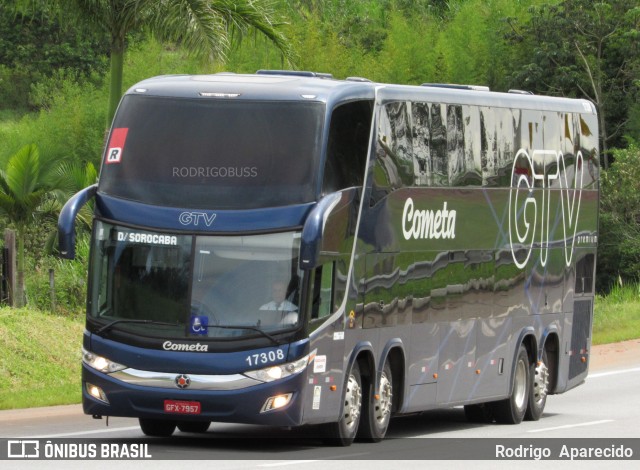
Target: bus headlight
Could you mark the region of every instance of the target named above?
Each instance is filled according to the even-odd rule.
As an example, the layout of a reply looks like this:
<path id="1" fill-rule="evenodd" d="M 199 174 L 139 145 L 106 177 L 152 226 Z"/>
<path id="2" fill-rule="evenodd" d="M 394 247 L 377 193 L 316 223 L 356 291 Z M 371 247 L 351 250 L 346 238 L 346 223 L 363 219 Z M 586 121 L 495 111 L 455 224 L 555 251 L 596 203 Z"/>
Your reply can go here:
<path id="1" fill-rule="evenodd" d="M 128 367 L 112 361 L 111 361 L 101 356 L 99 356 L 82 348 L 82 361 L 89 366 L 99 371 L 107 374 L 119 371 Z"/>
<path id="2" fill-rule="evenodd" d="M 263 382 L 270 382 L 291 376 L 302 372 L 307 366 L 310 363 L 314 360 L 317 351 L 315 351 L 295 361 L 289 363 L 272 366 L 258 370 L 244 372 L 244 375 Z"/>

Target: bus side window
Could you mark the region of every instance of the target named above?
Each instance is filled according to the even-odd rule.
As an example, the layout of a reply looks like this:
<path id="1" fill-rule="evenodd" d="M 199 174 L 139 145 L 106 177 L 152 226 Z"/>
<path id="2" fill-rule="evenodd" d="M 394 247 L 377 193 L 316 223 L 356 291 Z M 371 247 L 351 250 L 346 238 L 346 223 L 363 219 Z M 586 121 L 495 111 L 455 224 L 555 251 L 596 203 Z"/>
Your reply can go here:
<path id="1" fill-rule="evenodd" d="M 584 257 L 576 262 L 576 267 L 575 294 L 589 294 L 593 292 L 593 283 L 595 258 L 593 254 L 588 254 Z"/>
<path id="2" fill-rule="evenodd" d="M 316 268 L 314 273 L 314 277 L 312 301 L 312 310 L 311 319 L 313 320 L 325 318 L 331 314 L 333 310 L 334 278 L 334 267 L 335 263 L 328 263 Z"/>
<path id="3" fill-rule="evenodd" d="M 392 192 L 403 187 L 410 187 L 414 185 L 413 151 L 413 140 L 412 136 L 410 110 L 406 101 L 390 103 L 381 108 L 378 117 L 378 128 L 375 152 L 375 162 L 373 168 L 373 176 L 370 206 L 374 206 Z"/>

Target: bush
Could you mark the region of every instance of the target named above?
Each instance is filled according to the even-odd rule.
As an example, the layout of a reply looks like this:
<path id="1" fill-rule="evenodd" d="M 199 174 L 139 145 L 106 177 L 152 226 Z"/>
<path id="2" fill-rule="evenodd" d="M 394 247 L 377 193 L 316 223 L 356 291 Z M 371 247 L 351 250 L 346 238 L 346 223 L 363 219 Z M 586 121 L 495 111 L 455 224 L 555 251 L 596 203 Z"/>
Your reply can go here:
<path id="1" fill-rule="evenodd" d="M 0 164 L 27 143 L 35 142 L 44 156 L 51 160 L 70 159 L 74 161 L 89 161 L 97 165 L 100 158 L 106 124 L 106 113 L 107 93 L 89 82 L 79 83 L 63 74 L 32 87 L 32 96 L 42 107 L 41 112 L 24 115 L 18 122 L 6 123 L 0 129 L 0 140 L 3 144 L 0 148 Z"/>
<path id="2" fill-rule="evenodd" d="M 624 284 L 638 282 L 640 274 L 640 147 L 633 145 L 626 149 L 613 151 L 614 161 L 609 170 L 602 172 L 601 183 L 601 206 L 599 236 L 597 291 L 603 293 L 609 292 L 612 286 L 620 281 Z"/>
<path id="3" fill-rule="evenodd" d="M 79 237 L 76 248 L 76 258 L 72 260 L 61 259 L 52 255 L 43 256 L 37 261 L 32 258 L 28 261 L 30 266 L 29 270 L 26 275 L 27 304 L 31 307 L 44 311 L 53 311 L 52 304 L 49 272 L 53 269 L 55 289 L 55 313 L 67 316 L 75 316 L 84 314 L 86 301 L 87 270 L 89 255 L 89 248 L 90 244 L 89 237 L 85 236 Z"/>

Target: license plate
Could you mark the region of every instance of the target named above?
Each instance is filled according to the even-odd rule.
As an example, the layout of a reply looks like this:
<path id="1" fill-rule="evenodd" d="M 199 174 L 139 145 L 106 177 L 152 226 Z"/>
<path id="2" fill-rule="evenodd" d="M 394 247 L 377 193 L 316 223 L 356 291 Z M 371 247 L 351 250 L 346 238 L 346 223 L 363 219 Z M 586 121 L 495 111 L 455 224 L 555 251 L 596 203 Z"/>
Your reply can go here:
<path id="1" fill-rule="evenodd" d="M 201 413 L 201 403 L 192 401 L 187 401 L 165 400 L 164 403 L 164 411 L 167 413 L 196 415 Z"/>

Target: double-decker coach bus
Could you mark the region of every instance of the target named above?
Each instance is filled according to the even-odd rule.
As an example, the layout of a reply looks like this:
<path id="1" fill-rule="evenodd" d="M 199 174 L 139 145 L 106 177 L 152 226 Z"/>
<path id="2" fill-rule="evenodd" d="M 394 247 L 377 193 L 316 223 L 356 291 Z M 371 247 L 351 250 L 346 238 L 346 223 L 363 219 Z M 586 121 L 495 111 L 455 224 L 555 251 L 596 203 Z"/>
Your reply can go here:
<path id="1" fill-rule="evenodd" d="M 318 425 L 329 442 L 347 445 L 356 437 L 372 441 L 384 438 L 391 416 L 462 405 L 469 420 L 505 423 L 541 418 L 548 395 L 565 392 L 583 382 L 588 370 L 594 291 L 598 196 L 598 132 L 596 110 L 589 101 L 536 96 L 520 92 L 499 93 L 476 87 L 427 85 L 411 86 L 376 84 L 364 79 L 333 80 L 330 76 L 308 72 L 261 71 L 254 75 L 165 76 L 139 82 L 124 95 L 106 143 L 99 182 L 73 196 L 59 218 L 60 251 L 67 259 L 74 256 L 74 219 L 82 204 L 95 197 L 82 373 L 84 412 L 88 415 L 138 417 L 144 434 L 166 436 L 176 431 L 205 432 L 213 421 L 283 426 Z"/>

